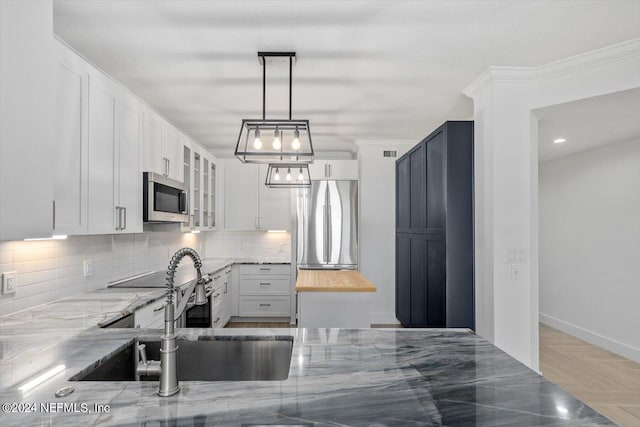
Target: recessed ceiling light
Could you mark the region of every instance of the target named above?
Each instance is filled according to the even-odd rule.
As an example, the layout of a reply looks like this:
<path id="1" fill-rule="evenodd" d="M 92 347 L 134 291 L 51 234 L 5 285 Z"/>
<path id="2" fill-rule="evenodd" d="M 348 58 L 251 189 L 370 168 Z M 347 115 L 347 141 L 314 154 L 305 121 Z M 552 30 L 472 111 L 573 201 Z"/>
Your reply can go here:
<path id="1" fill-rule="evenodd" d="M 555 144 L 558 144 L 566 142 L 566 139 L 564 138 L 557 138 L 553 140 L 554 145 Z"/>

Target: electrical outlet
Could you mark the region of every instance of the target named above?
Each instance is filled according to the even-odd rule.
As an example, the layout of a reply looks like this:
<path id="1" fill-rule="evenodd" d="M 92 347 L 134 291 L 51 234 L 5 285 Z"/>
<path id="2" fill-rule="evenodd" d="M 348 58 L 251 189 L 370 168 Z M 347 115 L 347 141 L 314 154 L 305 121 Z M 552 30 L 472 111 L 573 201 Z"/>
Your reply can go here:
<path id="1" fill-rule="evenodd" d="M 522 266 L 519 264 L 511 264 L 511 278 L 515 280 L 519 280 L 521 278 L 522 272 Z"/>
<path id="2" fill-rule="evenodd" d="M 91 260 L 85 260 L 83 261 L 84 277 L 89 277 L 93 275 L 93 261 Z"/>
<path id="3" fill-rule="evenodd" d="M 17 280 L 17 274 L 16 270 L 11 272 L 6 272 L 2 273 L 2 290 L 3 294 L 8 294 L 16 292 Z"/>

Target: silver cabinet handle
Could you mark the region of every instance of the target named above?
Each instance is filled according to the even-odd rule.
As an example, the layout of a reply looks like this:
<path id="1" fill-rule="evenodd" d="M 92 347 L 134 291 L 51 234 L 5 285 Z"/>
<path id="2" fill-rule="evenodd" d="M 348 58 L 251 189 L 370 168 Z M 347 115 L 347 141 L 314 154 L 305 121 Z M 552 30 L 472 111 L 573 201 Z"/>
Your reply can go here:
<path id="1" fill-rule="evenodd" d="M 52 202 L 52 229 L 55 230 L 56 228 L 56 204 L 55 200 L 53 201 Z"/>
<path id="2" fill-rule="evenodd" d="M 330 176 L 329 173 L 329 167 L 328 169 L 329 165 L 327 164 L 325 164 L 324 167 L 324 173 L 325 177 L 329 177 Z"/>
<path id="3" fill-rule="evenodd" d="M 164 172 L 164 176 L 168 177 L 169 175 L 169 160 L 167 157 L 163 157 L 162 160 L 163 160 Z"/>
<path id="4" fill-rule="evenodd" d="M 115 208 L 115 215 L 116 219 L 115 230 L 118 231 L 121 229 L 120 226 L 121 217 L 120 208 L 121 207 L 117 206 Z"/>
<path id="5" fill-rule="evenodd" d="M 263 271 L 269 271 L 272 269 L 269 267 L 264 267 L 266 268 L 261 268 L 258 270 Z"/>
<path id="6" fill-rule="evenodd" d="M 221 295 L 220 294 L 219 292 L 215 294 L 214 293 L 213 298 L 216 298 Z"/>
<path id="7" fill-rule="evenodd" d="M 261 286 L 269 286 L 272 284 L 268 282 L 262 282 L 258 284 Z"/>
<path id="8" fill-rule="evenodd" d="M 220 317 L 217 317 L 214 321 L 214 323 L 217 323 L 220 319 Z"/>
<path id="9" fill-rule="evenodd" d="M 225 288 L 224 293 L 226 294 L 228 291 L 228 283 L 226 282 L 224 282 Z"/>
<path id="10" fill-rule="evenodd" d="M 122 229 L 125 230 L 127 229 L 127 208 L 125 207 L 122 208 L 123 212 L 124 224 Z"/>
<path id="11" fill-rule="evenodd" d="M 154 313 L 158 312 L 164 309 L 165 306 L 163 305 L 159 307 L 154 309 L 153 310 Z"/>
<path id="12" fill-rule="evenodd" d="M 258 305 L 261 307 L 269 307 L 272 305 L 270 304 L 262 304 L 262 303 Z"/>
<path id="13" fill-rule="evenodd" d="M 331 164 L 327 164 L 329 173 L 328 176 L 329 177 L 333 176 L 332 175 L 332 166 Z"/>

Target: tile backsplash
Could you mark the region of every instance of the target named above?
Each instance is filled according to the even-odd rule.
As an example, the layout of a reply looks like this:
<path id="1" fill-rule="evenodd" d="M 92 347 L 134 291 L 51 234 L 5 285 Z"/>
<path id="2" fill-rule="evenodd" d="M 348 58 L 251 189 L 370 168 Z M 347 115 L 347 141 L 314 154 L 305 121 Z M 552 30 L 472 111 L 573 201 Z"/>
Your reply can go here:
<path id="1" fill-rule="evenodd" d="M 271 233 L 264 231 L 216 231 L 207 234 L 206 245 L 206 252 L 208 257 L 239 257 L 262 258 L 271 258 L 273 257 L 290 259 L 291 255 L 291 233 L 287 232 L 283 233 Z"/>
<path id="2" fill-rule="evenodd" d="M 88 236 L 71 236 L 66 240 L 32 241 L 0 241 L 0 272 L 17 271 L 17 291 L 12 294 L 0 294 L 0 316 L 4 315 L 77 294 L 105 287 L 111 281 L 149 271 L 166 269 L 169 258 L 179 247 L 190 246 L 197 250 L 205 258 L 207 234 L 156 232 L 152 233 Z M 189 280 L 194 273 L 188 262 L 183 262 L 177 276 L 177 280 Z M 92 264 L 92 276 L 84 277 L 84 263 L 86 259 Z"/>

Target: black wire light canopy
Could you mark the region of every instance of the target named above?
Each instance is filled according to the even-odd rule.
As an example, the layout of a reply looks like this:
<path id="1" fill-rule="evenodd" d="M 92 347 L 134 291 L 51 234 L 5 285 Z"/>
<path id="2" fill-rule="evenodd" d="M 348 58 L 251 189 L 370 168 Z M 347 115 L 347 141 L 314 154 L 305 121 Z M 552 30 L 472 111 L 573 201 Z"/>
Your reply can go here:
<path id="1" fill-rule="evenodd" d="M 258 52 L 258 58 L 263 68 L 262 119 L 243 119 L 240 132 L 235 150 L 235 155 L 242 163 L 270 163 L 307 164 L 313 162 L 314 154 L 308 120 L 292 119 L 292 67 L 296 56 L 296 52 Z M 289 119 L 266 119 L 266 70 L 267 58 L 274 57 L 289 57 Z"/>
<path id="2" fill-rule="evenodd" d="M 307 188 L 311 187 L 311 179 L 308 164 L 298 163 L 277 163 L 273 164 L 269 164 L 265 181 L 265 185 L 270 188 Z"/>

